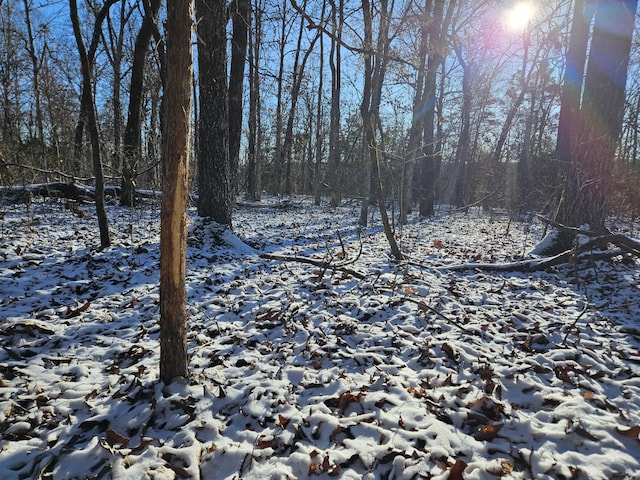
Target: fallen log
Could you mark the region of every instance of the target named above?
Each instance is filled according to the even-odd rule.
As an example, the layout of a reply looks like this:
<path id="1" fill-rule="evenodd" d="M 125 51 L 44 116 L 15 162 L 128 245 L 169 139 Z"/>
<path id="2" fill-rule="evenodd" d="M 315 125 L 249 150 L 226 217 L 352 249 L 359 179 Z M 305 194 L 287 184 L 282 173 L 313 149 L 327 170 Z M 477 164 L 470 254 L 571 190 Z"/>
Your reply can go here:
<path id="1" fill-rule="evenodd" d="M 491 272 L 524 272 L 545 271 L 555 266 L 563 264 L 575 264 L 585 260 L 592 261 L 609 259 L 624 255 L 640 257 L 640 242 L 619 234 L 611 234 L 599 236 L 587 235 L 593 237 L 588 241 L 570 250 L 549 257 L 528 259 L 515 262 L 503 263 L 473 263 L 441 267 L 437 270 L 446 271 L 456 271 L 477 270 Z M 609 248 L 609 245 L 613 245 L 618 248 Z"/>

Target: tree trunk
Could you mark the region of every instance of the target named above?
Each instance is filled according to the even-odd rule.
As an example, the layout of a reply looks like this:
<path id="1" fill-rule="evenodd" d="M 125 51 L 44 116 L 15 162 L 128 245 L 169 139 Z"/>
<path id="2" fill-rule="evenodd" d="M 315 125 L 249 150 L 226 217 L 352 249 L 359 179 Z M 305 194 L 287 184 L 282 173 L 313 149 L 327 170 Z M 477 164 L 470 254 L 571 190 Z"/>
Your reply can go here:
<path id="1" fill-rule="evenodd" d="M 380 5 L 381 13 L 378 43 L 378 51 L 381 55 L 376 59 L 374 67 L 374 57 L 372 52 L 373 38 L 373 21 L 370 0 L 362 0 L 364 23 L 364 40 L 363 44 L 364 58 L 364 76 L 363 97 L 360 107 L 360 111 L 363 123 L 363 131 L 365 144 L 369 155 L 371 180 L 376 195 L 384 231 L 391 249 L 392 256 L 397 260 L 401 260 L 403 256 L 398 246 L 388 218 L 380 174 L 379 150 L 376 137 L 375 128 L 378 121 L 378 111 L 380 103 L 380 97 L 385 69 L 383 57 L 388 48 L 388 33 L 389 21 L 387 8 L 388 4 L 387 0 L 381 0 Z"/>
<path id="2" fill-rule="evenodd" d="M 434 0 L 433 25 L 430 29 L 429 38 L 429 55 L 423 93 L 424 111 L 424 126 L 423 141 L 420 170 L 420 197 L 419 214 L 423 217 L 433 215 L 435 206 L 435 195 L 438 173 L 438 163 L 437 158 L 440 150 L 436 143 L 436 126 L 435 117 L 437 101 L 437 73 L 444 60 L 444 52 L 446 48 L 444 38 L 451 22 L 455 4 L 453 0 L 449 4 L 446 16 L 444 14 L 444 0 Z"/>
<path id="3" fill-rule="evenodd" d="M 188 170 L 190 146 L 191 87 L 192 51 L 191 46 L 192 0 L 169 0 L 167 8 L 166 33 L 166 45 L 167 65 L 164 94 L 163 149 L 163 190 L 161 211 L 160 268 L 160 380 L 168 385 L 177 377 L 188 377 L 186 290 L 185 285 L 186 261 L 186 211 L 188 192 Z"/>
<path id="4" fill-rule="evenodd" d="M 281 34 L 279 47 L 279 65 L 277 79 L 277 84 L 275 130 L 275 145 L 273 158 L 274 162 L 273 182 L 274 184 L 273 192 L 277 195 L 281 194 L 282 172 L 282 161 L 283 157 L 282 152 L 282 141 L 283 119 L 282 115 L 283 107 L 284 77 L 285 60 L 287 37 L 287 10 L 286 5 L 282 5 L 281 16 Z"/>
<path id="5" fill-rule="evenodd" d="M 262 5 L 257 5 L 252 14 L 253 22 L 253 29 L 249 30 L 250 39 L 249 62 L 249 129 L 248 148 L 247 171 L 247 198 L 252 201 L 259 201 L 261 197 L 260 192 L 260 151 L 261 147 L 260 106 L 260 80 L 259 69 L 262 28 Z"/>
<path id="6" fill-rule="evenodd" d="M 473 66 L 469 62 L 465 60 L 460 47 L 455 47 L 456 54 L 463 70 L 462 87 L 462 101 L 460 134 L 459 134 L 453 166 L 453 172 L 447 188 L 445 201 L 455 206 L 460 207 L 465 205 L 467 175 L 466 174 L 470 157 L 471 131 L 471 124 L 472 90 L 471 92 Z"/>
<path id="7" fill-rule="evenodd" d="M 340 40 L 342 40 L 342 33 L 344 18 L 344 0 L 339 0 L 338 5 L 332 2 L 332 31 L 330 55 L 331 81 L 331 100 L 330 121 L 328 174 L 331 191 L 331 196 L 330 205 L 335 208 L 340 204 L 342 193 L 342 182 L 340 170 L 342 148 L 340 134 L 341 108 L 340 109 L 341 95 L 342 71 Z"/>
<path id="8" fill-rule="evenodd" d="M 100 142 L 95 109 L 92 93 L 92 70 L 93 66 L 85 48 L 79 21 L 76 0 L 70 0 L 70 14 L 81 63 L 82 79 L 82 98 L 81 102 L 86 106 L 85 114 L 91 142 L 93 165 L 93 171 L 95 178 L 95 196 L 96 212 L 100 234 L 100 242 L 102 249 L 107 247 L 111 244 L 109 229 L 104 200 L 104 181 L 102 167 L 100 147 Z"/>
<path id="9" fill-rule="evenodd" d="M 232 35 L 231 44 L 231 61 L 229 79 L 229 90 L 228 94 L 229 108 L 229 158 L 231 174 L 231 180 L 232 192 L 236 192 L 238 188 L 237 175 L 238 171 L 240 146 L 242 130 L 243 110 L 242 101 L 243 97 L 244 71 L 246 61 L 248 28 L 250 9 L 250 0 L 233 0 L 231 4 Z"/>
<path id="10" fill-rule="evenodd" d="M 230 228 L 232 224 L 233 194 L 231 186 L 231 172 L 229 158 L 229 141 L 227 72 L 226 55 L 226 13 L 227 5 L 224 0 L 196 0 L 198 34 L 201 39 L 198 43 L 198 63 L 200 102 L 199 144 L 198 165 L 198 215 L 215 221 Z"/>
<path id="11" fill-rule="evenodd" d="M 149 10 L 145 9 L 145 13 L 142 24 L 136 38 L 131 75 L 131 84 L 129 92 L 129 104 L 127 121 L 125 131 L 123 149 L 123 164 L 120 205 L 130 207 L 135 205 L 135 195 L 137 167 L 141 153 L 141 135 L 142 107 L 144 92 L 144 72 L 147 55 L 147 51 L 162 2 L 161 0 L 151 0 Z"/>
<path id="12" fill-rule="evenodd" d="M 400 217 L 399 221 L 402 226 L 407 223 L 413 200 L 412 185 L 415 171 L 420 169 L 421 164 L 420 159 L 422 152 L 422 142 L 423 134 L 427 128 L 422 122 L 426 122 L 424 115 L 424 109 L 429 107 L 425 105 L 424 96 L 425 91 L 424 86 L 429 42 L 428 27 L 432 24 L 431 7 L 433 0 L 425 0 L 420 31 L 420 44 L 418 55 L 417 77 L 415 83 L 415 89 L 412 108 L 412 118 L 407 145 L 406 157 L 403 163 L 402 179 L 400 201 Z"/>
<path id="13" fill-rule="evenodd" d="M 319 63 L 318 70 L 319 74 L 318 83 L 316 109 L 315 136 L 315 161 L 313 167 L 313 180 L 312 185 L 314 197 L 314 203 L 317 207 L 321 204 L 322 192 L 322 187 L 321 172 L 323 152 L 322 129 L 324 76 L 324 37 L 322 34 L 319 39 Z M 327 1 L 323 0 L 322 10 L 320 18 L 324 18 L 326 9 Z"/>
<path id="14" fill-rule="evenodd" d="M 81 91 L 80 105 L 79 110 L 80 114 L 76 126 L 74 140 L 74 156 L 73 175 L 79 175 L 80 173 L 83 145 L 84 130 L 87 122 L 87 112 L 89 108 L 96 109 L 93 105 L 93 95 L 86 96 Z M 110 7 L 121 0 L 106 0 L 104 4 L 97 14 L 95 19 L 94 28 L 88 50 L 85 50 L 89 65 L 93 68 L 96 51 L 99 45 L 102 29 L 102 25 L 109 11 Z M 73 5 L 76 6 L 75 11 L 75 15 L 77 18 L 77 1 L 73 1 Z M 85 49 L 83 41 L 83 50 Z M 84 82 L 81 87 L 84 88 Z"/>
<path id="15" fill-rule="evenodd" d="M 581 8 L 581 1 L 577 2 L 565 78 L 565 87 L 558 136 L 558 159 L 565 167 L 565 187 L 556 218 L 557 223 L 578 228 L 586 223 L 594 233 L 606 233 L 605 221 L 608 214 L 611 191 L 611 175 L 613 160 L 619 139 L 624 110 L 625 90 L 637 0 L 624 1 L 601 1 L 597 2 L 584 83 L 572 83 L 572 73 L 583 72 L 588 33 L 585 42 L 585 28 L 589 24 L 583 21 L 584 15 Z M 561 233 L 549 252 L 572 248 L 574 235 Z M 582 102 L 577 111 L 576 104 L 580 97 L 580 87 L 582 87 Z"/>
<path id="16" fill-rule="evenodd" d="M 40 87 L 40 63 L 36 51 L 35 42 L 30 15 L 31 8 L 29 4 L 28 0 L 24 0 L 25 16 L 27 31 L 27 48 L 32 65 L 34 103 L 35 101 L 36 126 L 38 138 L 39 149 L 38 153 L 44 162 L 45 152 L 45 145 L 42 106 Z"/>

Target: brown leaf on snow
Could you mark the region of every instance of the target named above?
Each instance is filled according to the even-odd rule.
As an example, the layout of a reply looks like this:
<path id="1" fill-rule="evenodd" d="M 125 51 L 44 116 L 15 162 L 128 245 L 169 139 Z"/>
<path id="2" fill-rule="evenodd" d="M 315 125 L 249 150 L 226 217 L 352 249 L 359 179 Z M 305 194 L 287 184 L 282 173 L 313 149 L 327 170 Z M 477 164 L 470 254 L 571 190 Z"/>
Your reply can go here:
<path id="1" fill-rule="evenodd" d="M 66 318 L 69 319 L 78 316 L 89 308 L 90 304 L 90 301 L 87 301 L 81 306 L 75 309 L 68 307 L 67 308 Z"/>
<path id="2" fill-rule="evenodd" d="M 474 438 L 479 441 L 490 441 L 494 440 L 501 429 L 503 425 L 499 424 L 491 424 L 485 426 L 481 428 L 474 434 Z"/>
<path id="3" fill-rule="evenodd" d="M 112 429 L 106 429 L 106 439 L 109 444 L 113 447 L 118 444 L 124 447 L 127 447 L 129 443 L 129 438 L 119 434 Z"/>
<path id="4" fill-rule="evenodd" d="M 575 372 L 576 374 L 576 367 L 573 365 L 560 365 L 553 368 L 557 378 L 570 385 L 576 386 Z"/>
<path id="5" fill-rule="evenodd" d="M 180 466 L 176 466 L 166 462 L 165 466 L 173 471 L 178 477 L 183 478 L 191 478 L 191 476 L 185 468 Z"/>
<path id="6" fill-rule="evenodd" d="M 285 429 L 289 422 L 290 422 L 290 418 L 285 417 L 279 414 L 278 416 L 278 420 L 277 424 L 279 428 Z"/>
<path id="7" fill-rule="evenodd" d="M 441 347 L 442 351 L 446 354 L 448 358 L 455 362 L 457 362 L 458 358 L 458 354 L 454 349 L 454 348 L 447 343 L 443 343 Z"/>
<path id="8" fill-rule="evenodd" d="M 465 480 L 463 475 L 465 470 L 467 466 L 466 462 L 458 458 L 455 463 L 451 469 L 447 478 L 449 480 Z"/>
<path id="9" fill-rule="evenodd" d="M 332 398 L 325 400 L 325 404 L 331 408 L 337 408 L 342 415 L 348 407 L 353 403 L 357 403 L 360 404 L 360 399 L 364 397 L 367 394 L 363 392 L 356 393 L 358 394 L 353 394 L 349 391 L 343 393 L 337 398 Z"/>
<path id="10" fill-rule="evenodd" d="M 640 442 L 640 425 L 636 425 L 627 429 L 616 428 L 616 431 L 620 434 L 626 437 L 631 438 L 639 442 Z"/>

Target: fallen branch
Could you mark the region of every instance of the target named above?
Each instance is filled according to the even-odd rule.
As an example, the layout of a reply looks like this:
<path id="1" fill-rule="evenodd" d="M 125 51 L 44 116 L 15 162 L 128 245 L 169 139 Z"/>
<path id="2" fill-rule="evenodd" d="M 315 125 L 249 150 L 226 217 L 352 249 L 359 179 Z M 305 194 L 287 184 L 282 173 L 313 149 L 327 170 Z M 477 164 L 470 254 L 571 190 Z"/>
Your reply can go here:
<path id="1" fill-rule="evenodd" d="M 295 255 L 283 255 L 264 253 L 259 255 L 260 258 L 285 262 L 294 262 L 312 265 L 321 269 L 324 271 L 327 270 L 340 271 L 350 275 L 363 281 L 366 277 L 365 275 L 346 266 L 347 264 L 351 264 L 353 262 L 343 263 L 333 263 L 332 261 L 318 260 L 307 257 L 303 257 Z"/>
<path id="2" fill-rule="evenodd" d="M 623 235 L 613 234 L 594 237 L 589 241 L 572 249 L 550 257 L 539 259 L 532 259 L 500 264 L 488 263 L 474 263 L 442 267 L 437 270 L 451 271 L 480 270 L 490 272 L 524 272 L 545 271 L 552 267 L 563 264 L 573 264 L 585 260 L 607 260 L 625 254 L 633 255 L 640 258 L 640 243 Z M 612 244 L 619 248 L 608 249 L 609 244 Z"/>

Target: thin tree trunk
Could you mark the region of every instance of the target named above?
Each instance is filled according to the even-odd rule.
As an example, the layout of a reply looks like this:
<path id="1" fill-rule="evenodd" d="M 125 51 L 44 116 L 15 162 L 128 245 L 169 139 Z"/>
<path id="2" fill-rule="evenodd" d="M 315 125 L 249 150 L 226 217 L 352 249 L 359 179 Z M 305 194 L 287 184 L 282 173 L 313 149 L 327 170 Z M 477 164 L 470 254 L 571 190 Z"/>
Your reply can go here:
<path id="1" fill-rule="evenodd" d="M 137 168 L 141 154 L 141 137 L 142 107 L 144 92 L 144 71 L 146 63 L 147 51 L 155 26 L 162 0 L 150 0 L 150 9 L 146 9 L 142 24 L 136 38 L 132 68 L 127 121 L 125 129 L 123 152 L 123 165 L 120 202 L 121 206 L 135 206 L 135 195 Z"/>
<path id="2" fill-rule="evenodd" d="M 294 70 L 293 83 L 291 91 L 291 103 L 284 136 L 281 153 L 282 159 L 281 164 L 286 164 L 285 187 L 284 192 L 289 196 L 292 192 L 292 181 L 291 177 L 292 157 L 293 135 L 293 130 L 302 81 L 305 67 L 308 59 L 313 50 L 315 44 L 321 34 L 319 31 L 316 36 L 311 41 L 310 45 L 305 51 L 301 60 L 298 59 L 297 54 L 294 64 Z M 301 24 L 301 32 L 302 30 L 302 22 Z M 299 42 L 298 47 L 301 46 Z"/>
<path id="3" fill-rule="evenodd" d="M 400 216 L 399 221 L 401 225 L 407 224 L 413 198 L 412 187 L 416 166 L 420 166 L 419 162 L 422 151 L 422 143 L 423 133 L 426 128 L 423 124 L 424 118 L 423 110 L 426 106 L 424 102 L 424 82 L 425 78 L 428 44 L 428 27 L 431 23 L 431 17 L 430 13 L 432 0 L 425 0 L 420 31 L 420 47 L 417 55 L 419 59 L 412 110 L 412 118 L 407 145 L 407 153 L 403 163 L 400 203 Z"/>
<path id="4" fill-rule="evenodd" d="M 75 131 L 74 142 L 74 156 L 73 175 L 80 175 L 82 152 L 84 145 L 83 139 L 85 126 L 89 108 L 94 108 L 93 103 L 93 95 L 86 96 L 81 92 L 79 112 L 80 112 Z M 102 24 L 108 14 L 110 7 L 121 0 L 106 0 L 104 4 L 97 14 L 95 19 L 94 28 L 88 50 L 86 52 L 89 65 L 93 68 L 96 51 L 99 45 L 102 31 Z M 76 6 L 76 18 L 77 16 L 77 1 L 72 4 Z M 84 88 L 84 84 L 81 88 Z"/>
<path id="5" fill-rule="evenodd" d="M 318 71 L 319 73 L 317 95 L 315 133 L 315 161 L 313 169 L 313 183 L 314 203 L 317 207 L 321 204 L 322 190 L 321 172 L 323 148 L 322 133 L 323 97 L 324 79 L 324 37 L 322 34 L 319 39 L 319 64 Z M 321 18 L 324 18 L 327 2 L 324 0 L 321 14 Z"/>
<path id="6" fill-rule="evenodd" d="M 186 260 L 186 211 L 188 192 L 188 178 L 190 146 L 191 85 L 192 53 L 191 44 L 192 0 L 170 0 L 167 7 L 166 40 L 167 65 L 164 94 L 163 149 L 163 190 L 161 211 L 160 302 L 160 380 L 166 384 L 171 383 L 175 378 L 188 376 L 186 291 L 185 286 Z"/>
<path id="7" fill-rule="evenodd" d="M 274 181 L 274 192 L 277 196 L 281 193 L 282 173 L 282 162 L 283 158 L 282 151 L 282 141 L 283 119 L 282 115 L 283 105 L 284 78 L 285 56 L 286 43 L 287 39 L 286 14 L 287 9 L 283 4 L 281 14 L 281 34 L 279 48 L 279 64 L 277 82 L 275 133 L 274 164 L 273 183 Z"/>
<path id="8" fill-rule="evenodd" d="M 249 77 L 250 86 L 249 99 L 249 126 L 247 180 L 247 196 L 250 201 L 260 201 L 260 150 L 261 146 L 260 133 L 260 77 L 259 73 L 260 49 L 260 42 L 262 31 L 262 9 L 260 4 L 255 9 L 252 16 L 253 20 L 253 28 L 249 30 L 250 40 Z"/>
<path id="9" fill-rule="evenodd" d="M 35 100 L 36 126 L 38 136 L 39 154 L 44 161 L 45 154 L 45 145 L 42 106 L 40 87 L 40 63 L 36 51 L 35 42 L 30 15 L 31 8 L 29 4 L 28 0 L 24 0 L 25 15 L 27 30 L 27 36 L 28 44 L 27 48 L 32 65 L 34 102 Z"/>
<path id="10" fill-rule="evenodd" d="M 344 18 L 344 0 L 339 0 L 337 5 L 332 1 L 332 26 L 333 34 L 331 38 L 330 64 L 331 72 L 331 99 L 329 145 L 329 183 L 331 190 L 331 198 L 330 203 L 332 207 L 336 207 L 340 204 L 342 193 L 341 160 L 342 147 L 340 135 L 341 107 L 341 94 L 342 72 L 341 49 L 342 34 Z"/>
<path id="11" fill-rule="evenodd" d="M 96 211 L 100 234 L 100 242 L 102 249 L 107 247 L 111 244 L 109 229 L 104 200 L 104 181 L 102 167 L 100 147 L 100 141 L 95 110 L 92 94 L 92 65 L 84 45 L 78 15 L 76 0 L 70 0 L 70 14 L 81 63 L 82 79 L 82 103 L 87 106 L 86 111 L 86 117 L 92 149 L 93 171 L 95 178 L 95 195 Z"/>
<path id="12" fill-rule="evenodd" d="M 379 150 L 376 138 L 375 129 L 378 119 L 378 111 L 380 99 L 380 94 L 385 71 L 384 60 L 377 58 L 375 64 L 372 52 L 373 38 L 373 23 L 371 7 L 369 0 L 362 0 L 364 23 L 364 76 L 363 97 L 360 108 L 363 125 L 364 140 L 367 147 L 370 163 L 371 180 L 375 190 L 384 231 L 391 249 L 392 256 L 397 260 L 401 260 L 403 256 L 398 246 L 388 218 L 380 174 Z M 378 43 L 381 58 L 388 47 L 388 21 L 387 0 L 380 1 L 381 12 L 380 27 Z"/>
<path id="13" fill-rule="evenodd" d="M 233 0 L 231 4 L 232 35 L 231 44 L 231 62 L 229 78 L 229 90 L 228 94 L 229 106 L 229 156 L 232 191 L 237 192 L 238 186 L 237 175 L 238 171 L 240 146 L 242 130 L 243 110 L 242 101 L 243 97 L 244 71 L 246 61 L 248 29 L 250 6 L 250 0 Z"/>

